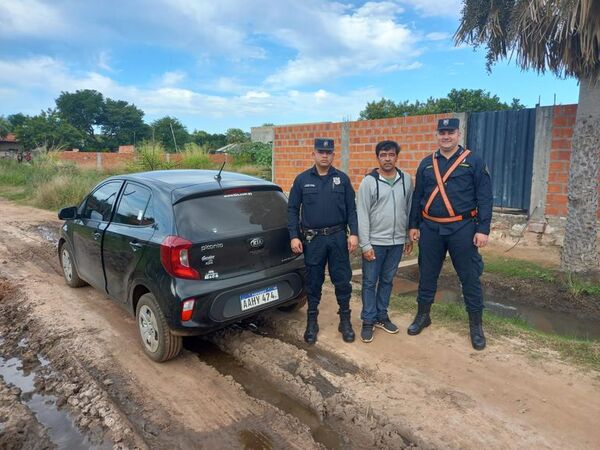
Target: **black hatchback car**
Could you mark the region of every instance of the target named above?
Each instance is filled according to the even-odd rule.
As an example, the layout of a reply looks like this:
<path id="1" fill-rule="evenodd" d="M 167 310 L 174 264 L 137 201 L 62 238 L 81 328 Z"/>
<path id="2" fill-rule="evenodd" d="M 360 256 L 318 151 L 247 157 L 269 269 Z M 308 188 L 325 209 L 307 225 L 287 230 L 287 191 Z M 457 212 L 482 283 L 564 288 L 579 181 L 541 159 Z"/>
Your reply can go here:
<path id="1" fill-rule="evenodd" d="M 205 334 L 272 308 L 295 310 L 305 304 L 303 259 L 291 252 L 286 224 L 287 201 L 280 187 L 272 183 L 237 173 L 197 170 L 172 170 L 131 174 L 111 177 L 98 184 L 79 206 L 63 208 L 58 217 L 64 221 L 58 246 L 59 258 L 67 284 L 73 287 L 89 284 L 106 293 L 135 315 L 143 348 L 149 357 L 160 362 L 174 358 L 182 349 L 182 336 Z"/>

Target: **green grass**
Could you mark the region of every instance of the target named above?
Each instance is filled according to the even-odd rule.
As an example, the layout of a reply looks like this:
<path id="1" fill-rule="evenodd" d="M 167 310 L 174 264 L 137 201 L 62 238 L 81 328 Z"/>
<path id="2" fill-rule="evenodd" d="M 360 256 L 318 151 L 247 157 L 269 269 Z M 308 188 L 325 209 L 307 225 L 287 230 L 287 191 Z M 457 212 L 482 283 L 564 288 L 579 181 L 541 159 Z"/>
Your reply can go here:
<path id="1" fill-rule="evenodd" d="M 534 329 L 530 325 L 520 318 L 504 318 L 484 311 L 484 329 L 488 335 L 497 338 L 501 337 L 518 338 L 525 343 L 524 347 L 534 356 L 540 356 L 550 351 L 555 352 L 565 361 L 571 362 L 585 368 L 600 370 L 600 341 L 585 340 L 576 338 L 544 333 Z M 453 303 L 435 303 L 432 308 L 431 313 L 432 321 L 447 327 L 462 334 L 468 334 L 468 316 L 462 305 Z M 415 298 L 410 296 L 392 296 L 390 306 L 395 311 L 412 315 L 416 313 L 416 305 Z"/>
<path id="2" fill-rule="evenodd" d="M 507 277 L 525 279 L 537 279 L 549 282 L 554 282 L 557 278 L 553 270 L 535 263 L 516 259 L 486 255 L 484 261 L 485 272 L 500 274 Z"/>
<path id="3" fill-rule="evenodd" d="M 99 182 L 109 176 L 121 173 L 128 173 L 140 171 L 179 168 L 216 168 L 207 155 L 201 148 L 191 147 L 187 148 L 179 165 L 165 160 L 163 151 L 159 146 L 152 147 L 148 145 L 141 150 L 138 160 L 119 170 L 103 171 L 80 168 L 73 164 L 67 164 L 60 162 L 52 155 L 36 157 L 32 164 L 20 163 L 10 160 L 0 160 L 0 196 L 19 203 L 55 211 L 63 207 L 79 204 L 85 195 Z M 229 170 L 270 179 L 270 169 L 262 166 L 249 164 L 243 165 L 228 166 Z"/>
<path id="4" fill-rule="evenodd" d="M 484 261 L 484 268 L 485 272 L 496 274 L 509 278 L 524 280 L 539 280 L 562 287 L 566 287 L 569 292 L 575 296 L 580 296 L 584 295 L 600 297 L 600 283 L 582 279 L 574 274 L 562 274 L 554 270 L 532 262 L 490 255 L 486 255 Z"/>

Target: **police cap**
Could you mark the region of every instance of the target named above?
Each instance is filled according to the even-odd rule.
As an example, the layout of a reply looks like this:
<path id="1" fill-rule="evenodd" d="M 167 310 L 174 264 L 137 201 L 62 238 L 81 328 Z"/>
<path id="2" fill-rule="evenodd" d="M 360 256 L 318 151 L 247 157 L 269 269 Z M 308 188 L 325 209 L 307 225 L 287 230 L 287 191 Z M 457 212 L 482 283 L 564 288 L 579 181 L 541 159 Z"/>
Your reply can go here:
<path id="1" fill-rule="evenodd" d="M 449 118 L 447 119 L 440 119 L 438 122 L 437 130 L 439 131 L 444 130 L 454 130 L 459 129 L 460 122 L 459 119 L 455 118 Z"/>
<path id="2" fill-rule="evenodd" d="M 334 141 L 333 139 L 321 138 L 316 138 L 314 141 L 314 149 L 317 151 L 326 151 L 333 152 L 334 150 Z"/>

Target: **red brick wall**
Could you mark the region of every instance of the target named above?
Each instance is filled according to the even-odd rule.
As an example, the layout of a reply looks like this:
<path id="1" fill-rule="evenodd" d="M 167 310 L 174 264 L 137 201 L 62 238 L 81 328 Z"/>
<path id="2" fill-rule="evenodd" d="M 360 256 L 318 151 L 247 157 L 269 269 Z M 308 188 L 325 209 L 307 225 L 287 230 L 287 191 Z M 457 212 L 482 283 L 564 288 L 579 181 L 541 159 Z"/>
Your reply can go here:
<path id="1" fill-rule="evenodd" d="M 376 143 L 385 139 L 397 140 L 401 147 L 399 167 L 414 176 L 419 161 L 437 148 L 437 143 L 435 134 L 437 122 L 440 118 L 452 117 L 452 114 L 441 114 L 349 122 L 350 150 L 348 173 L 356 189 L 366 173 L 378 165 L 373 151 Z M 282 186 L 285 191 L 289 191 L 296 175 L 313 165 L 312 154 L 313 140 L 318 137 L 334 139 L 336 148 L 335 167 L 341 167 L 341 137 L 342 123 L 321 123 L 275 127 L 274 152 L 273 164 L 275 177 L 274 182 Z M 572 139 L 577 109 L 577 104 L 554 107 L 553 125 L 546 207 L 546 216 L 567 217 L 567 190 Z M 600 217 L 600 207 L 597 215 Z"/>
<path id="2" fill-rule="evenodd" d="M 554 109 L 552 135 L 552 142 L 548 178 L 548 184 L 546 202 L 546 215 L 567 217 L 567 199 L 571 148 L 572 150 L 572 140 L 576 118 L 577 109 L 577 105 L 566 105 L 564 106 L 556 106 Z M 600 204 L 598 210 L 598 216 L 600 219 Z"/>
<path id="3" fill-rule="evenodd" d="M 289 191 L 296 175 L 311 166 L 314 162 L 311 152 L 314 147 L 314 138 L 330 138 L 335 140 L 335 146 L 339 149 L 341 145 L 341 133 L 342 123 L 315 123 L 317 124 L 282 126 L 274 128 L 274 147 L 273 164 L 275 176 L 274 182 L 280 185 L 285 191 Z M 341 151 L 337 150 L 335 165 L 340 166 Z"/>
<path id="4" fill-rule="evenodd" d="M 356 190 L 365 174 L 378 165 L 374 151 L 376 143 L 387 138 L 397 141 L 401 147 L 399 167 L 414 176 L 419 161 L 437 148 L 436 131 L 437 121 L 441 118 L 452 117 L 451 113 L 450 114 L 415 116 L 363 121 L 349 122 L 349 167 L 347 172 Z M 289 191 L 297 174 L 313 165 L 312 152 L 315 138 L 333 138 L 335 142 L 336 154 L 334 162 L 335 167 L 341 167 L 341 137 L 342 123 L 319 123 L 321 124 L 293 125 L 275 127 L 274 150 L 273 162 L 275 177 L 274 182 L 280 185 L 285 191 Z"/>

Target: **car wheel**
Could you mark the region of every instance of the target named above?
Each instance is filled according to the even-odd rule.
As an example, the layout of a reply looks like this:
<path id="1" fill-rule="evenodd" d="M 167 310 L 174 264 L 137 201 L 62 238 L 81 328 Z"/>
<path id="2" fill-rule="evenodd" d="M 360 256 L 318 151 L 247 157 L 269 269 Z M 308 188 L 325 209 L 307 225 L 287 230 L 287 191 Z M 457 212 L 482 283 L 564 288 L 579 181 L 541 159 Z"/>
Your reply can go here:
<path id="1" fill-rule="evenodd" d="M 65 279 L 67 284 L 71 287 L 75 288 L 85 286 L 87 283 L 80 278 L 79 276 L 69 246 L 66 242 L 63 242 L 59 250 L 59 257 L 63 273 Z"/>
<path id="2" fill-rule="evenodd" d="M 164 362 L 174 358 L 181 352 L 182 346 L 182 337 L 173 335 L 170 331 L 165 318 L 153 294 L 147 293 L 142 296 L 137 304 L 136 313 L 136 318 L 140 340 L 144 352 L 153 360 L 157 362 Z"/>
<path id="3" fill-rule="evenodd" d="M 287 305 L 279 307 L 278 309 L 283 312 L 289 313 L 294 312 L 299 310 L 306 305 L 307 301 L 307 297 L 306 296 L 302 296 L 297 302 Z"/>

